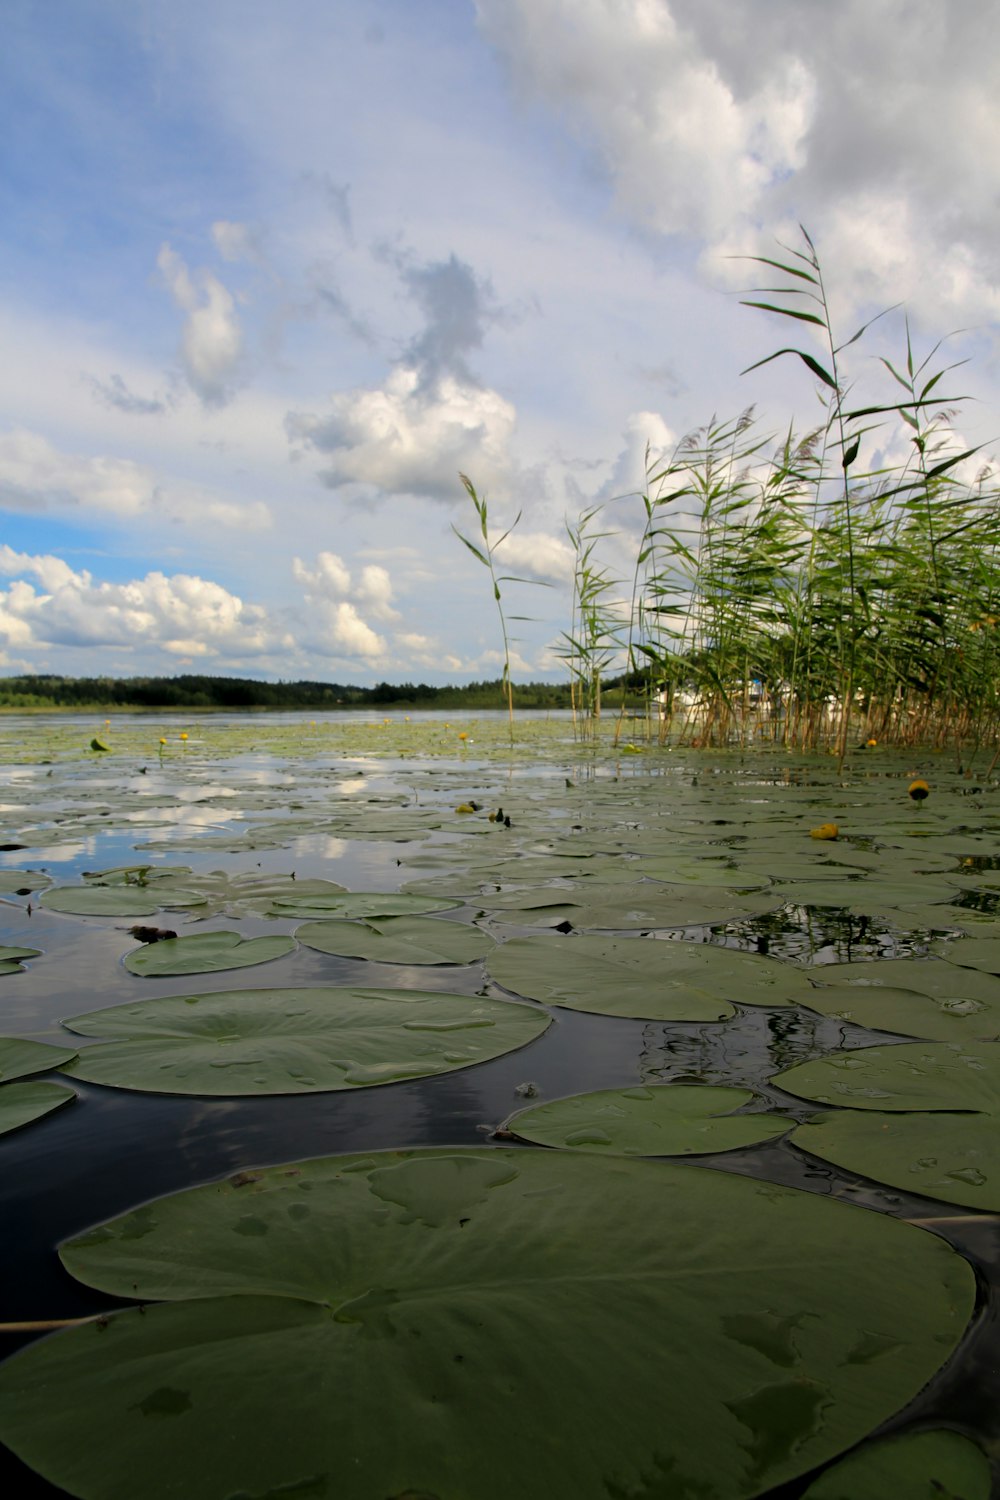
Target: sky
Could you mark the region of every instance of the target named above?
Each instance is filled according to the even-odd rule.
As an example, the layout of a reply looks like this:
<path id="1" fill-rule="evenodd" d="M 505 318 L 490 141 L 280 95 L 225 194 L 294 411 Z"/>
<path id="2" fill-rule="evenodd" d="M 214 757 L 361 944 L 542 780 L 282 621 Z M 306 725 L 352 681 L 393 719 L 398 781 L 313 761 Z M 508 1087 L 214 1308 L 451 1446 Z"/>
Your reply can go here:
<path id="1" fill-rule="evenodd" d="M 478 527 L 460 472 L 486 497 L 493 540 L 519 519 L 497 554 L 502 571 L 533 582 L 503 584 L 515 681 L 564 679 L 574 560 L 567 527 L 598 505 L 602 566 L 627 594 L 641 524 L 644 453 L 667 453 L 690 431 L 753 407 L 762 439 L 810 427 L 820 409 L 807 369 L 794 358 L 743 371 L 789 341 L 787 326 L 740 303 L 759 278 L 747 255 L 786 255 L 806 225 L 822 260 L 835 327 L 846 339 L 860 321 L 894 307 L 846 357 L 855 388 L 888 400 L 892 383 L 879 359 L 904 360 L 907 318 L 916 355 L 956 364 L 956 442 L 1000 447 L 1000 11 L 984 0 L 284 0 L 5 0 L 0 90 L 0 673 L 130 676 L 189 672 L 347 683 L 464 682 L 499 676 L 503 649 L 489 576 L 453 533 Z M 882 432 L 882 451 L 906 439 Z"/>

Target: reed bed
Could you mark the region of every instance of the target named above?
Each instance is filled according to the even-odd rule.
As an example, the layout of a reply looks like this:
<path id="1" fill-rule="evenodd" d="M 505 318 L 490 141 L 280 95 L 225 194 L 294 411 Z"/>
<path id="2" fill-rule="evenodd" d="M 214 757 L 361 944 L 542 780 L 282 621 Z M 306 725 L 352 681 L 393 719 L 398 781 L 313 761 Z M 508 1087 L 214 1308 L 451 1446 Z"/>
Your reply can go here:
<path id="1" fill-rule="evenodd" d="M 806 334 L 750 368 L 787 356 L 798 360 L 818 388 L 821 417 L 807 433 L 788 430 L 778 442 L 761 433 L 752 407 L 730 421 L 713 419 L 659 459 L 648 451 L 641 502 L 641 529 L 631 583 L 613 578 L 598 556 L 602 538 L 637 528 L 612 525 L 609 508 L 590 507 L 568 529 L 577 560 L 571 624 L 557 648 L 570 672 L 583 733 L 593 734 L 601 712 L 601 677 L 620 672 L 643 704 L 647 737 L 707 746 L 762 744 L 845 753 L 857 744 L 950 749 L 966 760 L 985 749 L 995 760 L 1000 712 L 1000 492 L 994 468 L 956 438 L 954 425 L 961 398 L 941 388 L 957 366 L 940 363 L 941 345 L 919 358 L 907 323 L 902 359 L 878 358 L 887 396 L 867 401 L 855 396 L 845 351 L 861 342 L 875 318 L 841 341 L 833 327 L 819 256 L 804 229 L 801 246 L 755 262 L 772 283 L 743 299 Z M 623 733 L 624 709 L 615 722 L 615 738 Z M 627 735 L 637 734 L 633 707 Z"/>

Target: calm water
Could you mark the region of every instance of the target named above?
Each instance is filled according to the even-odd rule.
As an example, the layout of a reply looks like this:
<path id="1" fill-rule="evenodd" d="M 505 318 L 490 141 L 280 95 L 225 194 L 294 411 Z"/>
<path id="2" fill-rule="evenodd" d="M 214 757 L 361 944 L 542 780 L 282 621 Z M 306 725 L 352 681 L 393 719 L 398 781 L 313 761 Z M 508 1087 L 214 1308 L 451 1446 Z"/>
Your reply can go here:
<path id="1" fill-rule="evenodd" d="M 214 1099 L 138 1094 L 77 1082 L 78 1102 L 0 1140 L 0 1256 L 6 1320 L 73 1317 L 108 1308 L 109 1299 L 74 1282 L 60 1267 L 57 1243 L 144 1200 L 258 1165 L 341 1152 L 420 1145 L 483 1145 L 529 1091 L 545 1098 L 651 1080 L 698 1080 L 751 1087 L 762 1106 L 805 1119 L 815 1108 L 766 1082 L 777 1071 L 837 1049 L 886 1042 L 886 1037 L 799 1009 L 753 1006 L 724 1025 L 667 1024 L 556 1010 L 554 1023 L 537 1042 L 495 1061 L 437 1078 L 345 1093 L 254 1099 Z M 189 865 L 193 869 L 323 876 L 352 889 L 396 890 L 414 876 L 411 844 L 302 829 L 275 848 L 198 853 L 196 840 L 286 812 L 298 803 L 320 822 L 325 799 L 372 799 L 370 806 L 452 805 L 473 784 L 516 811 L 523 827 L 544 802 L 540 788 L 567 780 L 567 765 L 551 759 L 516 771 L 473 761 L 445 768 L 418 760 L 281 756 L 256 750 L 206 765 L 92 761 L 6 767 L 5 841 L 28 846 L 0 853 L 0 868 L 44 870 L 59 884 L 74 883 L 83 871 L 141 862 Z M 0 898 L 0 942 L 31 945 L 44 953 L 25 973 L 1 978 L 5 1033 L 53 1040 L 61 1018 L 132 999 L 245 987 L 355 983 L 493 993 L 481 965 L 437 968 L 368 964 L 302 949 L 251 972 L 139 981 L 121 966 L 130 947 L 126 919 L 66 917 L 39 907 L 35 895 Z M 981 1310 L 959 1355 L 889 1428 L 942 1423 L 1000 1443 L 1000 1331 L 995 1310 L 1000 1261 L 995 1219 L 963 1224 L 965 1212 L 846 1175 L 781 1141 L 698 1162 L 853 1201 L 902 1218 L 941 1217 L 936 1229 L 973 1262 L 982 1282 Z M 813 963 L 871 960 L 926 951 L 905 924 L 831 908 L 805 909 L 788 902 L 776 914 L 663 934 L 675 940 L 713 942 Z M 7 1458 L 8 1493 L 36 1497 L 60 1494 Z M 297 925 L 251 917 L 210 922 L 252 936 Z M 212 715 L 212 735 L 247 736 L 248 715 Z M 41 733 L 37 718 L 0 724 L 3 743 Z M 262 717 L 261 729 L 307 730 L 308 714 Z M 189 834 L 191 847 L 138 851 L 137 842 Z M 758 770 L 762 794 L 788 778 L 786 766 Z M 59 717 L 58 731 L 94 732 L 94 717 Z M 617 765 L 608 775 L 650 778 L 655 766 Z M 803 1481 L 771 1493 L 789 1500 L 806 1486 Z M 180 928 L 182 913 L 163 913 L 156 921 Z M 371 723 L 372 714 L 351 714 L 332 722 Z M 477 722 L 503 724 L 504 714 L 476 715 Z M 420 720 L 448 723 L 447 713 L 419 715 Z M 499 937 L 522 933 L 493 921 Z M 106 809 L 108 828 L 89 826 Z M 472 921 L 475 902 L 459 916 Z"/>

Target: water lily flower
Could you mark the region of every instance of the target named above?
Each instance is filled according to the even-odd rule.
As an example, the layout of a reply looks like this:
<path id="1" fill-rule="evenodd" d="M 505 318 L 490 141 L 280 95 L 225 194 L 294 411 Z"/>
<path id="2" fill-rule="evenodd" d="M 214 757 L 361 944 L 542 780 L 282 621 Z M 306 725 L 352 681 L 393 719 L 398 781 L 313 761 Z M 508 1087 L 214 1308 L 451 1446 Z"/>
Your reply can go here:
<path id="1" fill-rule="evenodd" d="M 928 784 L 925 780 L 917 778 L 911 783 L 908 789 L 908 793 L 911 799 L 915 801 L 921 801 L 927 798 L 930 789 Z"/>
<path id="2" fill-rule="evenodd" d="M 810 837 L 819 840 L 833 840 L 837 839 L 839 832 L 838 825 L 832 822 L 828 822 L 810 830 Z"/>

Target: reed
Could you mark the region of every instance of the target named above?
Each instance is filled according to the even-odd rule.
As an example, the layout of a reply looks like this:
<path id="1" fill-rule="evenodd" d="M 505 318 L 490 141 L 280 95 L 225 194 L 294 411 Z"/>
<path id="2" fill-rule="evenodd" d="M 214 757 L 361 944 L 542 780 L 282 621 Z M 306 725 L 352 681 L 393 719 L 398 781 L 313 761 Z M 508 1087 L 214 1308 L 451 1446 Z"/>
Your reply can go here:
<path id="1" fill-rule="evenodd" d="M 570 671 L 576 705 L 596 733 L 603 678 L 616 667 L 642 693 L 648 737 L 707 745 L 769 745 L 834 751 L 841 765 L 855 744 L 950 749 L 966 768 L 982 753 L 1000 760 L 1000 491 L 994 469 L 954 434 L 962 396 L 943 394 L 943 385 L 962 362 L 941 362 L 942 343 L 920 355 L 907 322 L 901 359 L 878 358 L 885 391 L 868 400 L 857 396 L 851 377 L 852 354 L 877 318 L 842 339 L 835 329 L 819 254 L 804 229 L 801 245 L 752 262 L 768 272 L 768 284 L 740 300 L 815 338 L 783 345 L 743 373 L 790 356 L 812 377 L 820 403 L 820 420 L 804 434 L 788 427 L 779 439 L 760 431 L 752 407 L 730 421 L 714 418 L 661 457 L 647 449 L 630 597 L 617 598 L 618 581 L 600 558 L 601 544 L 612 534 L 601 507 L 588 507 L 568 529 L 576 560 L 570 624 L 556 649 Z M 480 517 L 484 547 L 462 540 L 490 568 L 500 605 L 483 504 L 463 477 Z M 624 697 L 613 735 L 617 744 L 624 718 Z"/>

